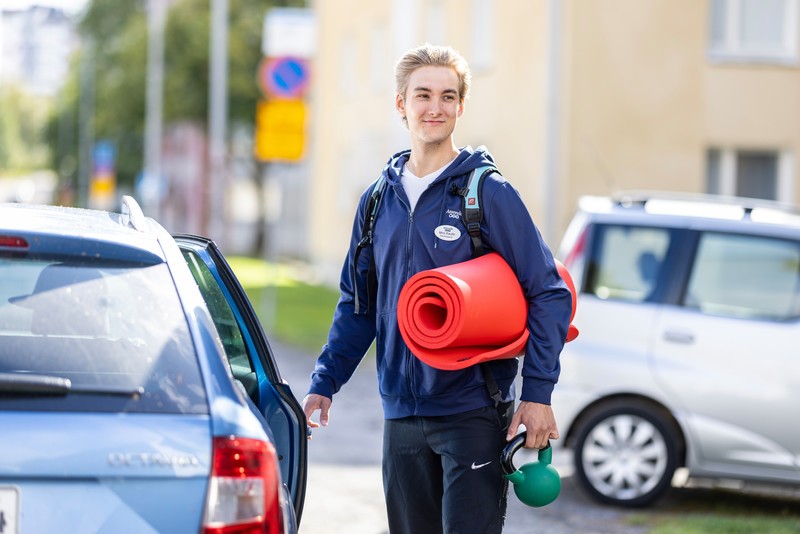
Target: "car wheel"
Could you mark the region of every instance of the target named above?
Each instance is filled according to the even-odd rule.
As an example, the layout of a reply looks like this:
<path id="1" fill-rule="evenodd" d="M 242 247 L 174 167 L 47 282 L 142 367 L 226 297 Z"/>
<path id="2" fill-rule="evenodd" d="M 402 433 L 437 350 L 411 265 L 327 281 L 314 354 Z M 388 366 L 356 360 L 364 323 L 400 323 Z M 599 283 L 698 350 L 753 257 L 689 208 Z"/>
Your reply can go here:
<path id="1" fill-rule="evenodd" d="M 670 484 L 677 465 L 677 433 L 672 422 L 654 408 L 643 405 L 614 403 L 603 406 L 589 414 L 578 430 L 574 449 L 576 473 L 581 484 L 593 498 L 601 502 L 625 506 L 641 506 L 651 503 L 663 494 Z"/>

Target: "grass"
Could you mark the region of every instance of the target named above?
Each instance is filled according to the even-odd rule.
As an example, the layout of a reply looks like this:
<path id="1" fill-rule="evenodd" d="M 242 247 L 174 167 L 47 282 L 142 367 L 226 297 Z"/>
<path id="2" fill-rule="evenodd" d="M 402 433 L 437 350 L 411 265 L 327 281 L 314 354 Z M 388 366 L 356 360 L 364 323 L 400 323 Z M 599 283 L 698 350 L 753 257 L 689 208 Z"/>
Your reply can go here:
<path id="1" fill-rule="evenodd" d="M 308 350 L 313 353 L 318 353 L 325 342 L 339 294 L 327 286 L 305 282 L 298 269 L 285 265 L 268 263 L 262 260 L 244 257 L 231 257 L 228 261 L 247 294 L 268 334 L 283 342 Z"/>
<path id="2" fill-rule="evenodd" d="M 628 517 L 629 525 L 647 528 L 648 534 L 800 534 L 800 510 L 797 499 L 764 496 L 721 490 L 680 489 L 673 492 L 673 497 L 663 506 L 654 508 L 648 513 L 636 513 Z"/>
<path id="3" fill-rule="evenodd" d="M 715 514 L 706 515 L 691 515 L 677 519 L 671 519 L 657 525 L 650 530 L 650 534 L 758 534 L 762 533 L 777 534 L 795 534 L 800 532 L 800 525 L 797 518 L 776 518 L 767 516 L 725 517 Z"/>

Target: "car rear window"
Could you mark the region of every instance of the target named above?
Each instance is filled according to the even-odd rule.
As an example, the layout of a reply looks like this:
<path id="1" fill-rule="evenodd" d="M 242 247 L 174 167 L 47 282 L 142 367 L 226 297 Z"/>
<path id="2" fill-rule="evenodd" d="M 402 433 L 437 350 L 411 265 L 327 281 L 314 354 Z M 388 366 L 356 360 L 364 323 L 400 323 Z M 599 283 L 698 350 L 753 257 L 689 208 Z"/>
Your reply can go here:
<path id="1" fill-rule="evenodd" d="M 70 411 L 106 411 L 168 413 L 208 413 L 208 408 L 197 360 L 187 323 L 166 264 L 146 264 L 0 256 L 0 409 Z"/>

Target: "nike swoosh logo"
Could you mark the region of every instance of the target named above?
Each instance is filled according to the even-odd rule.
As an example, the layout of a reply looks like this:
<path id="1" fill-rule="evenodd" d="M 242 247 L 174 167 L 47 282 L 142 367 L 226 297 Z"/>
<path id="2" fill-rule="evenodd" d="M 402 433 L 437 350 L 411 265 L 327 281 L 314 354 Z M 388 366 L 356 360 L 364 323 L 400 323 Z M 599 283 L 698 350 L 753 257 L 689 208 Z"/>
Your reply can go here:
<path id="1" fill-rule="evenodd" d="M 488 465 L 492 463 L 491 461 L 485 463 L 476 465 L 474 462 L 472 463 L 471 468 L 473 470 L 479 469 Z"/>

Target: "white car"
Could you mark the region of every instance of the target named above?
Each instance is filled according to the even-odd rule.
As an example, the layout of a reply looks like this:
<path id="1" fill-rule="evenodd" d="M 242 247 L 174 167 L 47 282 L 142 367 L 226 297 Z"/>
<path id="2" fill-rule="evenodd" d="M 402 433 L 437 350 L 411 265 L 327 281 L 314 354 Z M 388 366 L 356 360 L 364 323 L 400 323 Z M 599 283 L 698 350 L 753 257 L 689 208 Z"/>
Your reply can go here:
<path id="1" fill-rule="evenodd" d="M 577 479 L 590 495 L 601 502 L 639 507 L 653 502 L 668 489 L 676 469 L 684 466 L 691 477 L 800 485 L 800 352 L 800 212 L 776 203 L 746 199 L 699 196 L 630 194 L 614 198 L 584 197 L 557 253 L 572 275 L 579 294 L 575 323 L 581 335 L 566 347 L 561 356 L 562 374 L 553 396 L 553 404 L 563 443 L 573 449 Z"/>

